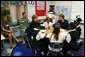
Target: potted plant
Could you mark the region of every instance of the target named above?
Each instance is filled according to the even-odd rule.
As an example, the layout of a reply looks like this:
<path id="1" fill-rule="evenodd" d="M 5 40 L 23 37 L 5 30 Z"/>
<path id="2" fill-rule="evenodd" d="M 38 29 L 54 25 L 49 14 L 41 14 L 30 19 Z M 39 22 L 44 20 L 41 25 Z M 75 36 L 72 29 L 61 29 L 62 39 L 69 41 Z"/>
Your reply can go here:
<path id="1" fill-rule="evenodd" d="M 10 12 L 9 8 L 7 7 L 1 7 L 1 15 L 3 16 L 7 16 L 8 21 L 11 21 Z"/>

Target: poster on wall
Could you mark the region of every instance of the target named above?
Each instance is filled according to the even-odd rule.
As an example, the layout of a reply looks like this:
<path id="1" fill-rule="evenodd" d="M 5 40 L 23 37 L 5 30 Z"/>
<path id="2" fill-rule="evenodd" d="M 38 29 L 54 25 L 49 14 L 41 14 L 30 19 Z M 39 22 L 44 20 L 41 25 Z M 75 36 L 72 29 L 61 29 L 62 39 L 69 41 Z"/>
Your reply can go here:
<path id="1" fill-rule="evenodd" d="M 46 16 L 46 1 L 35 1 L 35 14 L 39 16 L 40 17 L 42 17 Z"/>
<path id="2" fill-rule="evenodd" d="M 67 19 L 70 23 L 71 13 L 71 4 L 58 4 L 56 5 L 55 6 L 55 10 L 57 21 L 59 19 L 59 15 L 62 14 L 64 14 L 66 20 Z"/>

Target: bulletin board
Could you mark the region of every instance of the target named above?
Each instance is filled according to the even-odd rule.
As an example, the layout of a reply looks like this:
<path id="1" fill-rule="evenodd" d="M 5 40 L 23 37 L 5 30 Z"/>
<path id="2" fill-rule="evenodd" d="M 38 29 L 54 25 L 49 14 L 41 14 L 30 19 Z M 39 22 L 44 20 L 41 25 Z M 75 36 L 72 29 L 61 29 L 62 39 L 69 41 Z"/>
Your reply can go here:
<path id="1" fill-rule="evenodd" d="M 35 1 L 35 11 L 36 15 L 41 16 L 46 16 L 46 1 Z"/>

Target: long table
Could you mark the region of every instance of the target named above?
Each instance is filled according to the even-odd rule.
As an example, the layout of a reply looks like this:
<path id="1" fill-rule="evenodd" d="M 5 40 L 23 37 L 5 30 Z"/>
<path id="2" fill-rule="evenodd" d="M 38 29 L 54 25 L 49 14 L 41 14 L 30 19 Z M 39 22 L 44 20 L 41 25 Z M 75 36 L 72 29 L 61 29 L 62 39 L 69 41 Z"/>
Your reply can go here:
<path id="1" fill-rule="evenodd" d="M 53 32 L 54 28 L 52 26 L 51 28 L 46 30 L 47 31 L 43 32 L 48 34 Z M 68 32 L 68 31 L 64 29 L 60 29 L 60 32 Z"/>

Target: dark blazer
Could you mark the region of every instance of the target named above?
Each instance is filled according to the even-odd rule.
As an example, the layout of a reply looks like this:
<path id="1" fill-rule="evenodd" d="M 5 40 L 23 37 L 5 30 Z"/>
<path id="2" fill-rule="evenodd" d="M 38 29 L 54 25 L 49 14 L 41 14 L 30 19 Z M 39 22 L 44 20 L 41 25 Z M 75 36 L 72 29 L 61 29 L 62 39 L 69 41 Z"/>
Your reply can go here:
<path id="1" fill-rule="evenodd" d="M 31 35 L 35 37 L 36 37 L 36 36 L 39 31 L 40 30 L 34 30 L 35 27 L 36 29 L 37 21 L 36 23 L 33 19 L 29 26 L 26 30 L 27 36 L 30 37 L 31 37 Z M 41 29 L 42 29 L 46 28 L 41 26 L 40 25 Z"/>
<path id="2" fill-rule="evenodd" d="M 64 29 L 68 28 L 68 21 L 64 19 L 64 20 L 63 24 L 61 20 L 58 21 L 58 23 L 60 23 L 62 29 Z"/>

